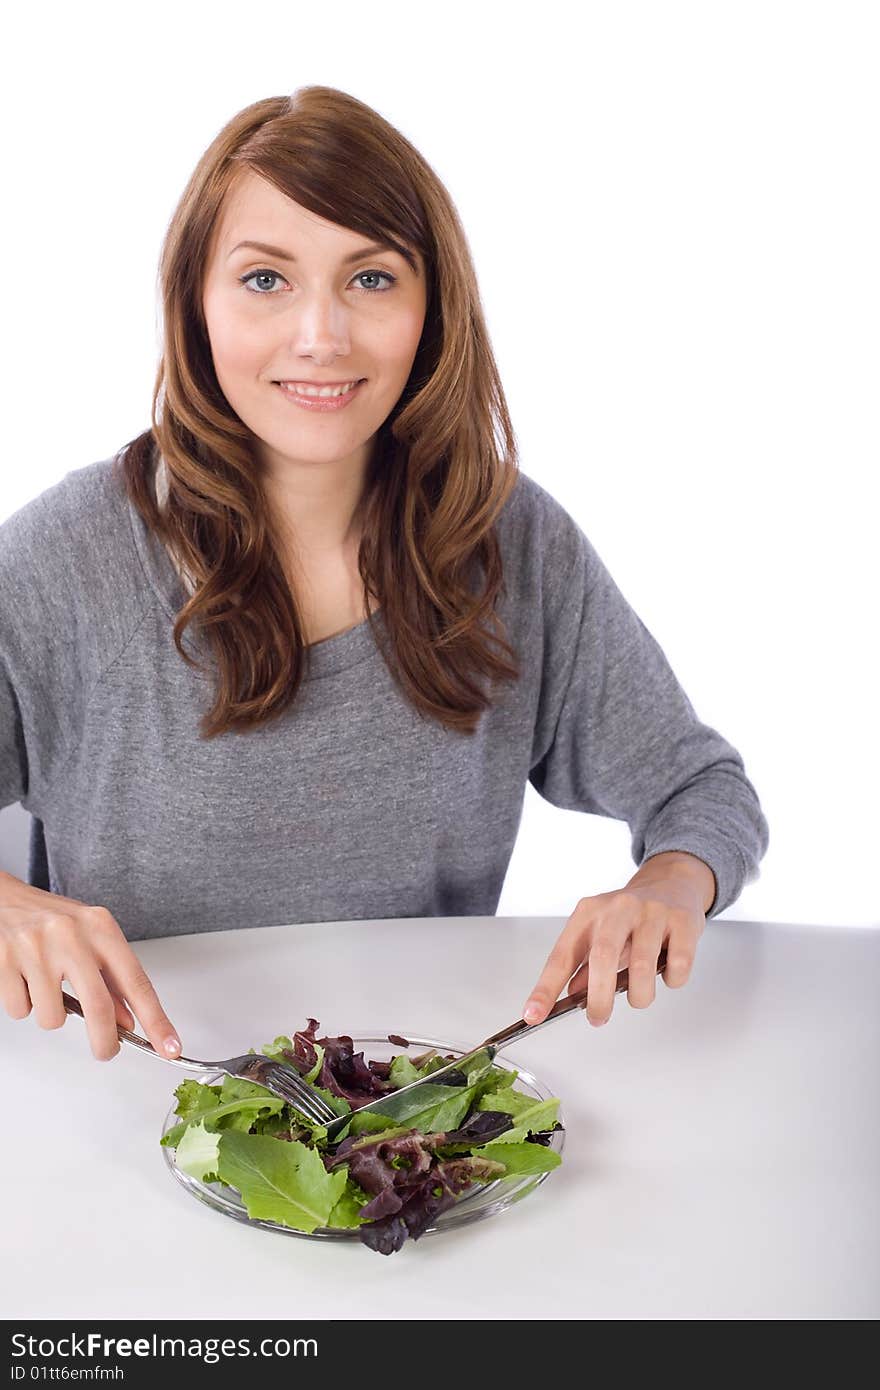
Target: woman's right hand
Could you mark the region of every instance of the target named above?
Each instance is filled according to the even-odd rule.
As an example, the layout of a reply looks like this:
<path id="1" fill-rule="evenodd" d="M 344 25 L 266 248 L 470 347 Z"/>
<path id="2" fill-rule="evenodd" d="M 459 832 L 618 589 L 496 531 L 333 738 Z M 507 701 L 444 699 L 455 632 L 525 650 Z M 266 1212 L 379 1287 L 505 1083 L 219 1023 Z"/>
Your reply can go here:
<path id="1" fill-rule="evenodd" d="M 120 1051 L 117 1024 L 131 1031 L 135 1028 L 134 1012 L 152 1046 L 160 1055 L 175 1057 L 181 1053 L 181 1044 L 145 971 L 111 913 L 105 907 L 91 906 L 29 885 L 0 870 L 0 1005 L 12 1019 L 25 1019 L 33 1009 L 38 1025 L 46 1030 L 60 1028 L 68 1018 L 61 995 L 64 978 L 70 982 L 80 1002 L 93 1054 L 99 1061 L 112 1059 Z"/>

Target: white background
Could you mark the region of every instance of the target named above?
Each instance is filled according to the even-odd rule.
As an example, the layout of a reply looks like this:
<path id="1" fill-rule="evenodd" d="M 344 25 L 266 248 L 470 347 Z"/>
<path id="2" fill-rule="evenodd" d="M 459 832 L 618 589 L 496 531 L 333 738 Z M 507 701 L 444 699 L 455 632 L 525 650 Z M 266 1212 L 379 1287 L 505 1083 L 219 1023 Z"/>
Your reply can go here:
<path id="1" fill-rule="evenodd" d="M 73 469 L 109 456 L 147 425 L 159 349 L 156 277 L 162 234 L 193 167 L 218 130 L 244 105 L 315 82 L 341 88 L 374 107 L 417 146 L 450 190 L 466 230 L 525 471 L 556 496 L 586 531 L 629 601 L 661 645 L 700 716 L 739 748 L 771 826 L 761 876 L 724 915 L 747 920 L 879 925 L 876 508 L 880 210 L 878 206 L 878 7 L 868 3 L 505 3 L 333 5 L 154 3 L 144 9 L 92 3 L 13 10 L 4 23 L 8 59 L 1 93 L 6 214 L 2 221 L 4 391 L 0 521 Z M 523 821 L 498 914 L 570 914 L 579 897 L 620 886 L 633 874 L 627 825 L 552 808 L 528 786 Z M 24 877 L 27 816 L 16 806 L 0 813 L 0 864 Z"/>

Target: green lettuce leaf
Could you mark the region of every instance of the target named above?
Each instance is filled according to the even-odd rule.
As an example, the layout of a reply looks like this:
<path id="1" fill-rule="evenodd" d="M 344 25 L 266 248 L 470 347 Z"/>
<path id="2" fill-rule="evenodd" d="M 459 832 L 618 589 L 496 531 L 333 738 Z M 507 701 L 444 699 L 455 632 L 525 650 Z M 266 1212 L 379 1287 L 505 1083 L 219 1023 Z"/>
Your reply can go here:
<path id="1" fill-rule="evenodd" d="M 199 1113 L 197 1118 L 204 1123 L 205 1127 L 212 1130 L 227 1130 L 231 1128 L 245 1132 L 264 1109 L 273 1114 L 284 1109 L 284 1102 L 279 1098 L 269 1096 L 267 1100 L 262 1097 L 241 1099 L 218 1105 Z M 161 1144 L 176 1147 L 192 1119 L 188 1119 L 175 1126 L 162 1136 Z M 248 1121 L 244 1123 L 238 1118 L 229 1124 L 224 1123 L 230 1115 L 238 1116 L 238 1112 L 242 1112 L 242 1117 Z"/>
<path id="2" fill-rule="evenodd" d="M 189 1123 L 177 1147 L 175 1160 L 178 1167 L 195 1178 L 205 1182 L 218 1182 L 218 1151 L 221 1134 L 206 1130 L 203 1121 Z"/>
<path id="3" fill-rule="evenodd" d="M 363 1224 L 359 1214 L 361 1208 L 370 1200 L 370 1196 L 359 1187 L 350 1177 L 348 1182 L 339 1200 L 330 1213 L 327 1223 L 328 1228 L 356 1228 Z"/>
<path id="4" fill-rule="evenodd" d="M 278 1035 L 272 1043 L 264 1044 L 260 1050 L 262 1054 L 276 1059 L 280 1057 L 283 1050 L 294 1051 L 294 1046 L 292 1038 L 285 1035 Z M 248 1051 L 256 1055 L 256 1050 L 252 1048 Z"/>
<path id="5" fill-rule="evenodd" d="M 394 1120 L 375 1111 L 363 1111 L 357 1110 L 353 1112 L 351 1122 L 347 1130 L 340 1131 L 339 1140 L 343 1137 L 378 1133 L 395 1125 Z"/>
<path id="6" fill-rule="evenodd" d="M 485 1150 L 523 1141 L 530 1132 L 535 1133 L 552 1129 L 556 1121 L 559 1107 L 559 1098 L 553 1098 L 543 1101 L 537 1101 L 526 1098 L 530 1103 L 512 1112 L 515 1122 L 514 1126 L 483 1146 Z"/>
<path id="7" fill-rule="evenodd" d="M 473 1151 L 475 1155 L 482 1154 L 504 1165 L 504 1177 L 519 1175 L 536 1174 L 549 1171 L 561 1164 L 561 1157 L 558 1153 L 538 1143 L 514 1142 L 501 1145 L 497 1140 L 492 1142 Z"/>
<path id="8" fill-rule="evenodd" d="M 423 1073 L 414 1066 L 412 1062 L 404 1053 L 395 1057 L 392 1062 L 389 1073 L 389 1079 L 396 1089 L 418 1081 Z"/>
<path id="9" fill-rule="evenodd" d="M 536 1103 L 533 1097 L 509 1087 L 503 1087 L 490 1092 L 486 1092 L 479 1100 L 476 1108 L 480 1110 L 501 1111 L 508 1113 L 515 1117 Z"/>
<path id="10" fill-rule="evenodd" d="M 397 1125 L 384 1118 L 383 1125 L 378 1131 L 374 1130 L 361 1135 L 358 1142 L 352 1145 L 352 1151 L 370 1144 L 395 1139 L 410 1132 L 409 1124 Z M 384 1117 L 376 1116 L 377 1120 Z"/>
<path id="11" fill-rule="evenodd" d="M 439 1100 L 407 1117 L 407 1125 L 424 1133 L 444 1132 L 456 1128 L 470 1109 L 474 1100 L 474 1087 L 435 1087 L 427 1083 L 419 1091 L 419 1095 L 430 1090 L 444 1093 Z"/>
<path id="12" fill-rule="evenodd" d="M 315 1064 L 311 1070 L 305 1074 L 303 1078 L 307 1083 L 312 1084 L 320 1073 L 323 1062 L 323 1058 L 325 1049 L 322 1045 L 315 1043 L 313 1045 L 317 1054 L 317 1059 Z"/>
<path id="13" fill-rule="evenodd" d="M 176 1088 L 174 1093 L 178 1103 L 174 1110 L 176 1114 L 187 1120 L 196 1117 L 207 1110 L 214 1108 L 219 1102 L 221 1089 L 220 1085 L 211 1085 L 192 1079 L 187 1079 Z"/>
<path id="14" fill-rule="evenodd" d="M 318 1151 L 297 1141 L 285 1142 L 268 1137 L 224 1131 L 219 1140 L 219 1178 L 238 1190 L 251 1218 L 271 1220 L 309 1233 L 327 1224 L 331 1213 L 340 1201 L 348 1179 L 348 1167 L 344 1163 L 332 1173 L 327 1172 Z"/>
<path id="15" fill-rule="evenodd" d="M 351 1106 L 344 1098 L 337 1096 L 326 1088 L 312 1085 L 312 1088 L 318 1096 L 320 1096 L 334 1112 L 338 1116 L 342 1116 L 351 1112 Z"/>

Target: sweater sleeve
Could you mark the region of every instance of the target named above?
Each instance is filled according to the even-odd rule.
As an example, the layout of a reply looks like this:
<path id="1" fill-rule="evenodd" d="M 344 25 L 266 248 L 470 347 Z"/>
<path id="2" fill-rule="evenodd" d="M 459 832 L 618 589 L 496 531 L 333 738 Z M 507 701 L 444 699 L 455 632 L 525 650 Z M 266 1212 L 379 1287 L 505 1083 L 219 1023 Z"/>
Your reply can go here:
<path id="1" fill-rule="evenodd" d="M 35 738 L 36 728 L 47 719 L 45 671 L 41 680 L 37 670 L 43 652 L 51 648 L 40 627 L 40 613 L 33 603 L 38 594 L 31 568 L 32 538 L 25 535 L 21 520 L 25 511 L 21 511 L 0 525 L 0 809 L 27 800 L 33 784 L 33 763 L 39 759 Z"/>
<path id="2" fill-rule="evenodd" d="M 0 653 L 0 809 L 20 801 L 27 795 L 27 761 L 21 716 L 17 699 Z"/>
<path id="3" fill-rule="evenodd" d="M 632 855 L 637 866 L 662 851 L 687 851 L 704 861 L 714 872 L 717 892 L 706 917 L 716 916 L 737 900 L 745 884 L 754 880 L 769 841 L 768 825 L 739 753 L 719 732 L 700 721 L 659 645 L 621 593 L 590 541 L 557 502 L 554 506 L 552 562 L 557 578 L 544 589 L 557 591 L 557 602 L 548 604 L 544 636 L 544 671 L 529 780 L 542 797 L 557 806 L 625 821 L 630 827 Z"/>
<path id="4" fill-rule="evenodd" d="M 0 808 L 19 801 L 37 817 L 50 799 L 54 778 L 76 745 L 76 734 L 88 687 L 95 679 L 106 649 L 119 641 L 113 607 L 104 601 L 104 591 L 112 585 L 123 594 L 125 581 L 103 536 L 108 527 L 96 477 L 89 469 L 71 474 L 24 505 L 0 524 Z"/>

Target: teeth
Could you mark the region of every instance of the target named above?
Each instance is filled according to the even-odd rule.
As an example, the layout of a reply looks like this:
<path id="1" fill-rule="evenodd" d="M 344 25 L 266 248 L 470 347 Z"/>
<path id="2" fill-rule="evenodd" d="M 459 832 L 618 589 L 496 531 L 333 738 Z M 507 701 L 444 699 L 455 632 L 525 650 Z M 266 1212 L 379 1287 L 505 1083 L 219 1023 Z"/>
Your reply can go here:
<path id="1" fill-rule="evenodd" d="M 299 395 L 315 397 L 335 397 L 347 393 L 358 383 L 354 381 L 335 387 L 319 387 L 283 382 L 278 383 L 285 390 Z"/>

